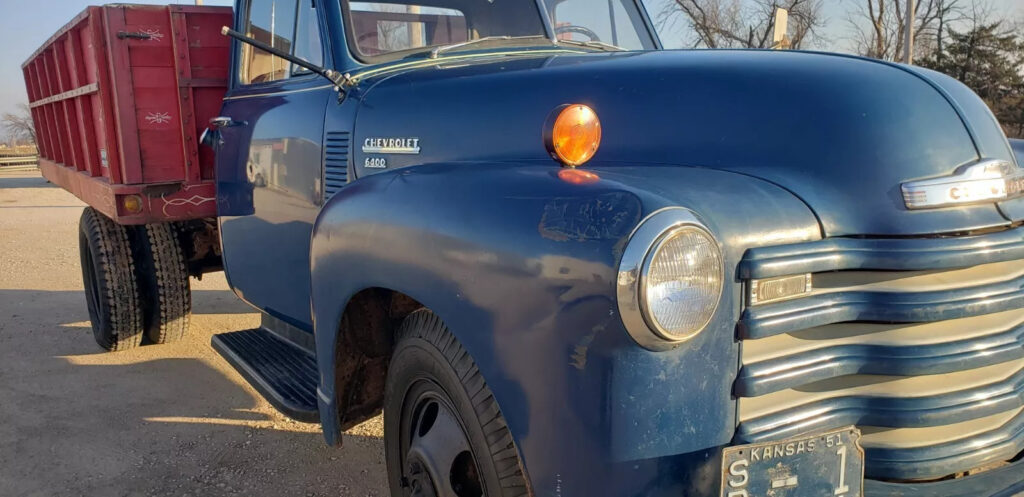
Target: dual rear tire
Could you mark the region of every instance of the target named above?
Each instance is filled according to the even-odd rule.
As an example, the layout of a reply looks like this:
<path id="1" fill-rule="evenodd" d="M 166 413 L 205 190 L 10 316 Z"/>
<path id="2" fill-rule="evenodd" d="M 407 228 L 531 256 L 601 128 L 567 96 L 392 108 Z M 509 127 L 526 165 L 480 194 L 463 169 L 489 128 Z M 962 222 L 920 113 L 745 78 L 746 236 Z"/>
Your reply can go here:
<path id="1" fill-rule="evenodd" d="M 81 216 L 79 228 L 79 243 L 82 271 L 88 310 L 95 340 L 104 350 L 113 351 L 131 349 L 146 343 L 166 343 L 180 339 L 187 333 L 191 312 L 191 293 L 185 256 L 174 223 L 164 223 L 141 226 L 124 226 L 113 221 L 91 207 L 87 207 Z"/>

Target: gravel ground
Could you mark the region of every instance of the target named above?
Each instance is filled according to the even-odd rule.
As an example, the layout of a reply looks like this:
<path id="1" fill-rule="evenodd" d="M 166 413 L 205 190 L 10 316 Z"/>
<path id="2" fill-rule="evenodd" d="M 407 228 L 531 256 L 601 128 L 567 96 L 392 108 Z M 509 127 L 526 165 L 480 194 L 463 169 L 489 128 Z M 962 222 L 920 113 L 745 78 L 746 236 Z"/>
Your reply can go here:
<path id="1" fill-rule="evenodd" d="M 194 312 L 190 337 L 177 344 L 143 347 L 129 352 L 103 353 L 92 339 L 82 288 L 77 242 L 77 222 L 84 204 L 66 192 L 47 183 L 35 172 L 0 171 L 0 496 L 206 496 L 237 495 L 266 496 L 386 495 L 381 418 L 375 418 L 349 432 L 343 449 L 325 447 L 318 425 L 293 422 L 279 414 L 209 347 L 211 334 L 256 327 L 259 317 L 229 290 L 222 273 L 209 274 L 201 281 L 192 280 Z"/>

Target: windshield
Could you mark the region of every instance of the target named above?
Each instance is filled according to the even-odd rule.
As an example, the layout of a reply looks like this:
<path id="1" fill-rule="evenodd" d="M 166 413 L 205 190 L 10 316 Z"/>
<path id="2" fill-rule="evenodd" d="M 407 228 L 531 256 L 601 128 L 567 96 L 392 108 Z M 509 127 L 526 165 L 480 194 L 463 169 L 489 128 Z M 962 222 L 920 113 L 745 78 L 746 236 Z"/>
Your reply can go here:
<path id="1" fill-rule="evenodd" d="M 551 31 L 559 43 L 574 46 L 590 46 L 596 49 L 614 46 L 627 50 L 644 50 L 656 47 L 635 0 L 545 0 L 545 13 L 531 0 L 500 1 L 486 0 L 420 0 L 412 1 L 390 0 L 377 2 L 341 0 L 347 20 L 350 44 L 358 59 L 370 63 L 377 63 L 429 52 L 439 47 L 448 47 L 443 53 L 448 54 L 462 50 L 484 49 L 492 46 L 522 46 L 551 45 Z M 545 26 L 546 18 L 551 25 Z"/>

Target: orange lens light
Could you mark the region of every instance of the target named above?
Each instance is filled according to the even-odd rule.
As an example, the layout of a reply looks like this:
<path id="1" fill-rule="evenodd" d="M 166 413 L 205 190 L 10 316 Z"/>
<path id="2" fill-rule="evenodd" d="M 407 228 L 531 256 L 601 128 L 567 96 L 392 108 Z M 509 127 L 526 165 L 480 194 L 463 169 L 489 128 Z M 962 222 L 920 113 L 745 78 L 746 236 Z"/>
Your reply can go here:
<path id="1" fill-rule="evenodd" d="M 584 164 L 594 156 L 600 145 L 602 134 L 601 125 L 597 115 L 590 107 L 580 104 L 573 104 L 559 108 L 549 128 L 550 133 L 547 146 L 553 158 L 568 166 L 575 167 Z"/>
<path id="2" fill-rule="evenodd" d="M 129 195 L 122 198 L 122 204 L 125 210 L 129 213 L 135 214 L 141 212 L 142 208 L 142 200 L 139 196 L 135 195 Z"/>

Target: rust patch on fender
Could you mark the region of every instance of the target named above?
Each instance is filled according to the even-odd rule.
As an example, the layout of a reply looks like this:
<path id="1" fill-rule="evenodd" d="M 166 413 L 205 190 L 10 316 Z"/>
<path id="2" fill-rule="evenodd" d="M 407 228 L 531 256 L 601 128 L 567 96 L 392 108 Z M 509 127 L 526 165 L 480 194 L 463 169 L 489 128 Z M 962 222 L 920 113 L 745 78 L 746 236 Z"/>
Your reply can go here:
<path id="1" fill-rule="evenodd" d="M 563 197 L 550 200 L 545 206 L 539 225 L 539 232 L 542 237 L 559 242 L 574 241 L 580 242 L 606 240 L 617 240 L 629 234 L 640 219 L 640 202 L 635 196 L 622 192 L 609 192 L 592 197 L 574 198 Z"/>

